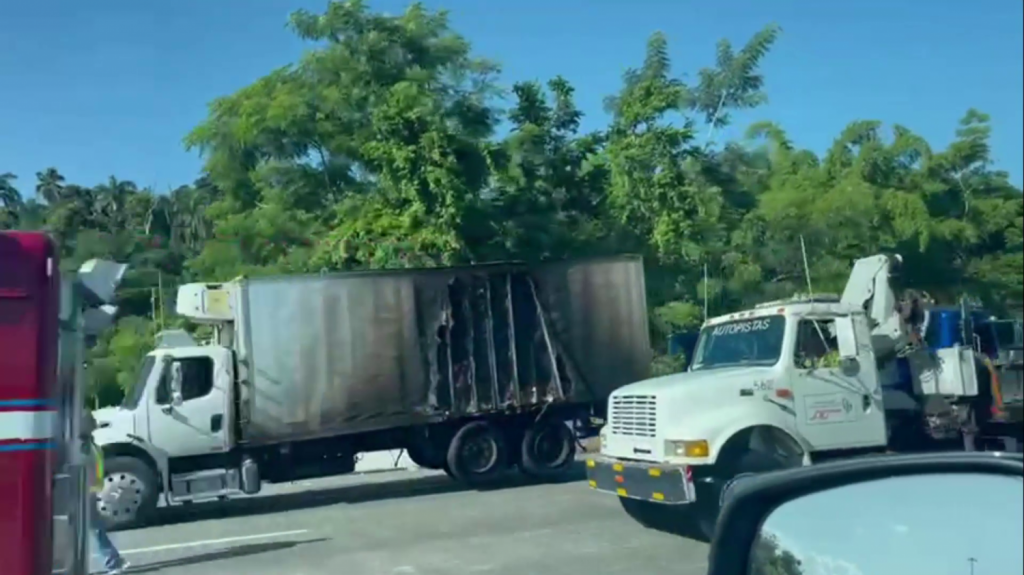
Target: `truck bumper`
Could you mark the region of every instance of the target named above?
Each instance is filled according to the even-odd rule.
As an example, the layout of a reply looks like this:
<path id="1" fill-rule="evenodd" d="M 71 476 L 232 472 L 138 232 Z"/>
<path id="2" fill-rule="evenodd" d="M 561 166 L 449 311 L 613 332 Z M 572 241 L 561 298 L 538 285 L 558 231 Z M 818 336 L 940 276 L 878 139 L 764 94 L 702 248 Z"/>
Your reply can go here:
<path id="1" fill-rule="evenodd" d="M 696 501 L 695 488 L 690 468 L 685 465 L 658 464 L 621 460 L 599 455 L 589 455 L 586 461 L 586 467 L 589 486 L 593 489 L 614 494 L 623 497 L 673 505 L 689 504 Z"/>

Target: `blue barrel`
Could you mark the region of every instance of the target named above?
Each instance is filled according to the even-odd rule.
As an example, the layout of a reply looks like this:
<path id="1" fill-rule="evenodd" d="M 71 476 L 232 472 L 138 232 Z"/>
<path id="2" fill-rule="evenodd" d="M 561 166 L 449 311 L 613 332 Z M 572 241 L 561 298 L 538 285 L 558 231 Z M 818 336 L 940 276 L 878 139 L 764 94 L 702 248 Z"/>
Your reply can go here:
<path id="1" fill-rule="evenodd" d="M 927 331 L 924 337 L 928 346 L 932 350 L 948 348 L 958 345 L 963 345 L 961 320 L 962 316 L 960 309 L 950 308 L 934 308 L 930 310 Z"/>

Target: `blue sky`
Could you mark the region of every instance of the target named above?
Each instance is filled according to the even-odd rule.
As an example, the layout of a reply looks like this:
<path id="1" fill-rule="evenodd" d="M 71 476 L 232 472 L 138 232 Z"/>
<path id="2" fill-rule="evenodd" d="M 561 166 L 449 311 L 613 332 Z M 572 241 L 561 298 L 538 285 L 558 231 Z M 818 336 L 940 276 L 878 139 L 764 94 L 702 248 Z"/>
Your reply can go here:
<path id="1" fill-rule="evenodd" d="M 1024 554 L 1019 543 L 1024 536 L 1024 493 L 1020 478 L 970 473 L 907 476 L 854 484 L 809 495 L 782 505 L 768 516 L 763 527 L 777 536 L 782 545 L 803 560 L 806 575 L 958 575 L 971 573 L 967 560 L 972 557 L 976 559 L 974 575 L 1000 575 L 1021 572 Z M 958 494 L 956 504 L 950 494 Z"/>
<path id="2" fill-rule="evenodd" d="M 1024 6 L 1020 0 L 861 0 L 857 2 L 823 2 L 819 0 L 718 0 L 709 3 L 686 0 L 439 0 L 425 4 L 451 10 L 454 26 L 471 40 L 478 53 L 504 63 L 504 83 L 564 75 L 578 88 L 578 105 L 588 114 L 584 127 L 599 128 L 607 121 L 601 109 L 602 98 L 618 89 L 623 69 L 639 64 L 647 35 L 659 29 L 668 34 L 676 72 L 689 75 L 712 61 L 715 42 L 723 36 L 739 44 L 768 22 L 780 23 L 785 33 L 764 66 L 770 105 L 736 117 L 737 126 L 725 134 L 735 136 L 748 123 L 766 118 L 780 123 L 798 144 L 822 152 L 849 120 L 870 119 L 902 123 L 941 147 L 951 140 L 957 119 L 972 105 L 994 116 L 994 158 L 1019 186 L 1023 177 L 1024 63 L 1022 56 Z M 112 174 L 162 191 L 195 178 L 202 160 L 182 148 L 181 138 L 205 116 L 208 101 L 246 85 L 275 67 L 294 61 L 307 47 L 283 28 L 288 13 L 297 8 L 321 9 L 325 0 L 13 0 L 0 2 L 0 172 L 13 171 L 23 192 L 32 191 L 35 172 L 54 165 L 75 183 L 96 184 Z M 381 0 L 370 5 L 394 13 L 404 9 L 404 0 Z"/>

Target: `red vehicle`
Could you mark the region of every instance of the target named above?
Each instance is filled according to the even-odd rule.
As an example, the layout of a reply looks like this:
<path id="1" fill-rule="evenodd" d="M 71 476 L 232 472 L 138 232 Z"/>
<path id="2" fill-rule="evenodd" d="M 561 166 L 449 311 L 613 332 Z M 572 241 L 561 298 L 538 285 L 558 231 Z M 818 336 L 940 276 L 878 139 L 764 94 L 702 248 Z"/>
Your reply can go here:
<path id="1" fill-rule="evenodd" d="M 75 440 L 82 406 L 81 365 L 82 336 L 92 327 L 102 327 L 115 311 L 110 307 L 89 310 L 85 307 L 109 302 L 126 266 L 95 260 L 86 263 L 76 277 L 62 281 L 55 243 L 43 233 L 1 232 L 0 237 L 0 451 L 0 550 L 4 575 L 42 575 L 58 572 L 73 575 L 88 573 L 88 554 L 86 550 L 86 495 L 83 457 Z"/>

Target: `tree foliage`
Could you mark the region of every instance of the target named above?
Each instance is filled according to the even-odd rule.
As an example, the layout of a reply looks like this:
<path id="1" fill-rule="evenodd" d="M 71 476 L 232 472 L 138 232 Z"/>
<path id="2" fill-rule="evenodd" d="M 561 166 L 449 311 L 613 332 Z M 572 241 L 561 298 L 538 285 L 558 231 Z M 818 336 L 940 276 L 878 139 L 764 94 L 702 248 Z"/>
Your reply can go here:
<path id="1" fill-rule="evenodd" d="M 776 536 L 770 532 L 762 531 L 756 538 L 753 544 L 750 555 L 750 575 L 803 575 L 804 570 L 802 561 L 792 552 L 784 547 Z"/>
<path id="2" fill-rule="evenodd" d="M 752 125 L 743 141 L 717 143 L 714 136 L 736 110 L 756 108 L 767 99 L 760 66 L 782 31 L 769 25 L 737 49 L 723 40 L 690 84 L 672 68 L 665 34 L 651 35 L 643 62 L 623 74 L 621 89 L 605 100 L 611 123 L 602 131 L 582 133 L 572 85 L 561 77 L 500 87 L 497 64 L 474 54 L 469 43 L 450 27 L 447 15 L 415 4 L 396 17 L 373 12 L 361 1 L 331 2 L 323 13 L 299 11 L 290 16 L 291 29 L 312 47 L 301 59 L 209 104 L 209 117 L 185 136 L 185 146 L 201 151 L 206 163 L 198 180 L 162 194 L 116 178 L 92 187 L 68 183 L 55 167 L 38 172 L 32 197 L 11 174 L 0 174 L 0 228 L 46 229 L 59 240 L 66 269 L 98 255 L 132 263 L 119 295 L 122 321 L 91 350 L 91 394 L 101 402 L 113 402 L 131 385 L 139 354 L 173 318 L 174 287 L 181 282 L 250 275 L 440 265 L 509 259 L 534 260 L 628 252 L 644 254 L 654 342 L 660 347 L 668 333 L 700 323 L 705 290 L 712 314 L 806 289 L 800 242 L 805 243 L 815 291 L 840 291 L 853 259 L 880 251 L 904 255 L 906 284 L 949 303 L 968 293 L 998 311 L 1020 308 L 1022 296 L 1022 195 L 992 164 L 989 145 L 990 117 L 969 109 L 947 148 L 939 151 L 905 127 L 853 120 L 822 156 L 797 146 L 781 127 L 767 122 Z"/>

